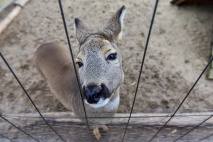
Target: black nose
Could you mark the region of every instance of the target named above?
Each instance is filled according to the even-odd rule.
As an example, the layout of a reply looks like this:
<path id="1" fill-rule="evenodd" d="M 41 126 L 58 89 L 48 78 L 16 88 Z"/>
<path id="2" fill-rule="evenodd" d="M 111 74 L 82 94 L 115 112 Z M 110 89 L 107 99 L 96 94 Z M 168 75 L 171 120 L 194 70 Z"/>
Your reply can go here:
<path id="1" fill-rule="evenodd" d="M 100 100 L 102 93 L 102 87 L 100 87 L 93 83 L 90 84 L 85 87 L 83 87 L 84 96 L 85 96 L 88 103 L 92 104 L 96 103 Z"/>
<path id="2" fill-rule="evenodd" d="M 85 88 L 85 85 L 83 88 L 83 92 L 84 96 L 86 99 L 88 103 L 93 104 L 97 103 L 100 99 L 101 98 L 105 99 L 110 97 L 110 95 L 111 95 L 109 90 L 106 85 L 102 83 L 101 86 L 99 86 L 94 83 L 92 83 L 88 84 Z"/>

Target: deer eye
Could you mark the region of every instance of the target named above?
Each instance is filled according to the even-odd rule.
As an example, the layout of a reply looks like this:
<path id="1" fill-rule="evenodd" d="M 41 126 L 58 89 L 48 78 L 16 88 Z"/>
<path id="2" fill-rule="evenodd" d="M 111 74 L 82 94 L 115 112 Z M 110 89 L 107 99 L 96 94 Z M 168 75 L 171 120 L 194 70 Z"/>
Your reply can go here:
<path id="1" fill-rule="evenodd" d="M 83 66 L 83 63 L 79 61 L 75 63 L 77 64 L 79 68 Z"/>
<path id="2" fill-rule="evenodd" d="M 107 56 L 107 60 L 115 60 L 117 57 L 117 53 L 113 53 Z"/>

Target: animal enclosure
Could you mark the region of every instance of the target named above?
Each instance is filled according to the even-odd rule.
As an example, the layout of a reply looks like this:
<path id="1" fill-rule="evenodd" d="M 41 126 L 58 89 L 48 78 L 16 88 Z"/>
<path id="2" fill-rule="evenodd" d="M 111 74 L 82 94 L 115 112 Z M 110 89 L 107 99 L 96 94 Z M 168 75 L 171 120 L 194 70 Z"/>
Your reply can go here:
<path id="1" fill-rule="evenodd" d="M 212 27 L 210 17 L 212 10 L 210 7 L 189 7 L 184 9 L 171 6 L 168 1 L 159 1 L 159 5 L 154 1 L 152 2 L 148 1 L 131 2 L 123 1 L 127 8 L 127 13 L 124 34 L 123 45 L 126 45 L 123 53 L 125 73 L 127 80 L 122 87 L 121 93 L 121 104 L 118 112 L 109 125 L 110 132 L 103 134 L 101 141 L 207 141 L 212 141 L 213 130 L 212 125 L 212 82 L 205 78 L 207 67 L 212 63 L 208 59 Z M 57 1 L 51 2 L 46 2 L 53 5 L 48 11 L 35 9 L 45 7 L 43 1 L 36 2 L 32 0 L 24 10 L 22 15 L 4 32 L 1 38 L 2 47 L 0 47 L 1 57 L 3 59 L 0 63 L 1 94 L 1 116 L 0 141 L 95 141 L 88 129 L 86 122 L 79 122 L 79 119 L 85 120 L 85 118 L 76 118 L 73 114 L 66 109 L 52 97 L 45 83 L 33 68 L 30 63 L 31 55 L 39 44 L 52 40 L 61 41 L 64 45 L 68 47 L 59 8 Z M 89 14 L 84 18 L 91 22 L 93 21 L 88 19 L 96 14 L 89 9 L 80 7 L 77 2 L 62 1 L 64 8 L 64 12 L 69 33 L 74 29 L 69 29 L 71 26 L 73 15 L 78 16 L 78 9 L 82 10 L 82 15 Z M 106 13 L 108 8 L 114 10 L 114 8 L 120 7 L 120 3 L 113 5 L 107 4 L 114 1 L 108 1 L 101 4 L 98 2 L 94 2 L 94 9 L 98 10 L 107 9 L 100 12 L 100 17 Z M 35 10 L 33 14 L 41 16 L 41 21 L 37 21 L 28 17 L 33 17 L 27 12 L 34 8 Z M 162 23 L 167 17 L 176 14 L 179 21 L 170 18 L 168 23 Z M 71 34 L 69 34 L 74 52 L 78 50 Z M 61 22 L 51 28 L 51 22 L 56 19 Z M 51 17 L 50 13 L 50 9 L 59 15 L 56 17 Z M 138 95 L 134 97 L 138 79 L 139 84 L 138 89 Z M 21 19 L 27 17 L 30 19 L 27 24 Z M 183 22 L 190 17 L 193 17 L 191 22 Z M 142 72 L 139 72 L 142 63 L 145 63 Z M 170 15 L 165 15 L 165 10 L 171 11 Z M 16 24 L 26 27 L 16 29 Z M 41 114 L 39 115 L 32 104 L 33 102 L 37 109 Z M 29 41 L 21 39 L 27 35 Z M 54 34 L 43 34 L 50 31 Z M 14 76 L 18 79 L 20 84 L 15 80 Z M 187 12 L 191 13 L 186 15 L 182 15 Z M 154 10 L 158 6 L 156 14 Z M 46 16 L 42 24 L 43 16 Z M 137 75 L 141 74 L 141 80 Z M 168 24 L 174 26 L 169 28 Z M 22 45 L 17 47 L 16 43 Z M 135 22 L 134 19 L 141 19 Z M 72 19 L 68 19 L 72 14 Z M 38 24 L 42 27 L 38 29 Z M 46 27 L 48 31 L 43 31 Z M 32 102 L 28 101 L 31 97 Z M 89 4 L 88 1 L 83 4 Z M 132 24 L 136 25 L 135 29 Z M 138 40 L 134 39 L 139 36 Z M 140 17 L 144 14 L 144 18 Z M 144 22 L 144 26 L 140 25 Z M 127 54 L 131 51 L 131 55 Z M 17 62 L 21 62 L 20 66 Z M 12 75 L 10 71 L 14 71 Z M 21 89 L 25 88 L 25 92 Z M 190 49 L 185 47 L 190 46 Z M 191 53 L 193 48 L 194 53 Z M 23 56 L 21 59 L 19 55 Z"/>

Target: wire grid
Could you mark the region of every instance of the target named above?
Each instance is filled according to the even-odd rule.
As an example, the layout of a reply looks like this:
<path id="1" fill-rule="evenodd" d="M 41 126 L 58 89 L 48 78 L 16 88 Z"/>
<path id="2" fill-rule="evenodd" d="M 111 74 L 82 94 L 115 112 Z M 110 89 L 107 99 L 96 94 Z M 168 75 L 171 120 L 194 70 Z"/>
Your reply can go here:
<path id="1" fill-rule="evenodd" d="M 172 114 L 168 116 L 164 116 L 165 118 L 158 122 L 162 122 L 151 127 L 147 124 L 143 124 L 131 125 L 132 113 L 139 83 L 144 61 L 145 61 L 146 52 L 148 45 L 155 14 L 157 9 L 158 4 L 158 0 L 156 0 L 155 6 L 154 8 L 153 17 L 151 22 L 147 39 L 145 51 L 142 60 L 141 68 L 139 72 L 138 83 L 136 89 L 131 111 L 126 124 L 112 125 L 109 126 L 111 132 L 103 136 L 102 141 L 141 141 L 141 140 L 150 142 L 154 140 L 157 141 L 202 141 L 211 140 L 212 133 L 209 133 L 213 130 L 212 126 L 207 123 L 212 118 L 212 114 L 204 117 L 206 118 L 193 126 L 188 127 L 180 126 L 171 127 L 166 125 L 177 116 L 175 115 L 190 94 L 199 80 L 211 63 L 213 59 L 211 59 L 199 76 L 182 101 L 177 108 Z M 2 140 L 15 141 L 45 141 L 49 140 L 62 141 L 95 141 L 94 137 L 91 137 L 91 132 L 87 117 L 85 110 L 85 117 L 80 119 L 86 119 L 87 126 L 73 123 L 69 122 L 60 122 L 54 121 L 50 119 L 45 118 L 40 112 L 38 108 L 34 103 L 18 78 L 1 52 L 0 53 L 1 57 L 14 76 L 25 93 L 28 97 L 39 114 L 39 118 L 30 118 L 30 120 L 34 119 L 35 124 L 23 125 L 13 123 L 14 119 L 7 116 L 7 118 L 0 113 L 0 116 L 3 121 L 8 123 L 7 129 L 2 130 L 0 136 Z M 59 4 L 61 12 L 65 30 L 68 42 L 73 63 L 74 61 L 71 44 L 69 40 L 69 35 L 67 30 L 66 23 L 61 2 L 61 0 L 59 0 Z M 77 74 L 76 69 L 74 64 L 75 71 L 79 86 L 80 92 L 81 89 Z M 20 123 L 22 118 L 17 116 L 18 120 L 16 120 Z M 15 135 L 20 132 L 20 135 Z M 26 117 L 25 120 L 21 121 L 26 122 Z M 151 117 L 147 117 L 148 120 Z M 40 118 L 43 120 L 42 122 Z"/>

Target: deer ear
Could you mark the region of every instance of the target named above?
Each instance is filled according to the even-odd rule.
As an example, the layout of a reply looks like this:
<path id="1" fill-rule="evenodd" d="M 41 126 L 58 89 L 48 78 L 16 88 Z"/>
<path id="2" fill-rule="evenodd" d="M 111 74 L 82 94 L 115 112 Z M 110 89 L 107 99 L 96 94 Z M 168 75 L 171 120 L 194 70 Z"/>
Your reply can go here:
<path id="1" fill-rule="evenodd" d="M 83 22 L 77 18 L 75 18 L 74 23 L 74 29 L 76 38 L 78 41 L 80 45 L 82 45 L 87 37 L 91 34 L 91 32 Z"/>
<path id="2" fill-rule="evenodd" d="M 116 14 L 111 17 L 113 18 L 111 18 L 103 29 L 102 32 L 108 36 L 109 38 L 113 39 L 118 40 L 122 38 L 123 22 L 126 10 L 125 6 L 122 6 L 116 13 Z"/>

